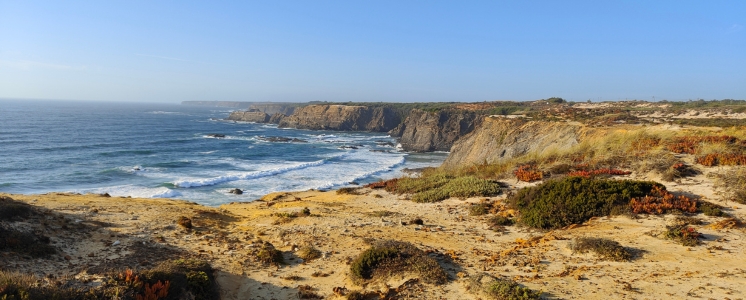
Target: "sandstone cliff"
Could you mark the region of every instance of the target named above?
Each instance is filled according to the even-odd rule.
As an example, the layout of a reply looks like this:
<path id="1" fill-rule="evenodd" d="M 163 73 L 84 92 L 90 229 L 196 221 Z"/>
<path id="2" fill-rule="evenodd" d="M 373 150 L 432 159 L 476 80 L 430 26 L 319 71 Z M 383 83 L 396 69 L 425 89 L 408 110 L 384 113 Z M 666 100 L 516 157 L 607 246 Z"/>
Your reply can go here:
<path id="1" fill-rule="evenodd" d="M 456 168 L 485 162 L 491 163 L 524 155 L 530 152 L 536 152 L 540 153 L 548 151 L 567 149 L 579 143 L 583 129 L 582 125 L 577 125 L 565 122 L 531 121 L 523 119 L 508 119 L 500 117 L 487 117 L 477 129 L 457 141 L 453 146 L 450 154 L 442 166 L 446 168 Z"/>
<path id="2" fill-rule="evenodd" d="M 286 116 L 291 115 L 299 104 L 295 103 L 255 103 L 250 106 L 250 110 L 260 111 L 269 115 L 273 115 L 278 113 Z"/>
<path id="3" fill-rule="evenodd" d="M 472 131 L 481 121 L 480 115 L 474 112 L 461 110 L 444 110 L 432 113 L 417 109 L 413 109 L 402 124 L 388 133 L 392 136 L 401 138 L 399 141 L 403 149 L 407 151 L 425 152 L 432 151 L 449 151 L 456 140 Z"/>
<path id="4" fill-rule="evenodd" d="M 260 123 L 266 123 L 270 121 L 270 116 L 266 113 L 260 111 L 252 110 L 247 111 L 235 111 L 230 114 L 227 119 L 228 120 Z"/>
<path id="5" fill-rule="evenodd" d="M 277 112 L 279 113 L 274 113 L 270 118 L 268 122 L 268 123 L 275 124 L 279 124 L 287 115 Z"/>
<path id="6" fill-rule="evenodd" d="M 285 127 L 302 129 L 323 130 L 359 131 L 382 132 L 386 132 L 396 127 L 402 120 L 395 111 L 386 107 L 376 107 L 337 105 L 310 105 L 303 107 L 297 108 L 293 114 L 282 119 L 279 124 L 280 127 Z"/>

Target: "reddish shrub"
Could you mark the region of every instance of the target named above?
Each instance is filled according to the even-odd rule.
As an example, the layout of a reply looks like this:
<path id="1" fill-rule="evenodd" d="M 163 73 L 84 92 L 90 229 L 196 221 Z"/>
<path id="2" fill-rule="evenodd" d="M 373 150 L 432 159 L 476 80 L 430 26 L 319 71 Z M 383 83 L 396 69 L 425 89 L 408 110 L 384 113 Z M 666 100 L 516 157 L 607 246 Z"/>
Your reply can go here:
<path id="1" fill-rule="evenodd" d="M 667 149 L 673 152 L 681 154 L 683 153 L 690 154 L 697 154 L 700 144 L 705 143 L 725 143 L 732 144 L 737 142 L 739 140 L 735 137 L 731 136 L 686 136 L 674 140 L 674 142 L 667 145 Z"/>
<path id="2" fill-rule="evenodd" d="M 654 186 L 650 193 L 644 197 L 640 198 L 634 198 L 630 200 L 630 207 L 634 213 L 663 214 L 671 210 L 679 210 L 685 212 L 693 213 L 697 212 L 697 201 L 684 196 L 675 196 L 667 191 L 666 191 L 664 187 Z"/>
<path id="3" fill-rule="evenodd" d="M 576 176 L 588 178 L 597 176 L 602 174 L 613 175 L 628 175 L 632 172 L 615 169 L 610 168 L 606 169 L 586 170 L 581 170 L 570 172 L 569 171 L 568 176 Z"/>
<path id="4" fill-rule="evenodd" d="M 530 182 L 540 180 L 543 178 L 543 172 L 536 170 L 534 166 L 530 165 L 523 165 L 518 167 L 518 169 L 513 172 L 518 180 L 526 182 Z"/>

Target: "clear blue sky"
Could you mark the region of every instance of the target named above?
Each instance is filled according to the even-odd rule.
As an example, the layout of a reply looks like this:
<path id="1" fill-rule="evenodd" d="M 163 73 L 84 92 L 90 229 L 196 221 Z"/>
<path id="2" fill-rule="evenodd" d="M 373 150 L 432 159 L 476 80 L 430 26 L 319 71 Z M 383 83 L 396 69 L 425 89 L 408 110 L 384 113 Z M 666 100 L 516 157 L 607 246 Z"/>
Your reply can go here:
<path id="1" fill-rule="evenodd" d="M 295 1 L 10 1 L 0 0 L 0 98 L 31 98 L 166 102 L 188 100 L 260 101 L 448 101 L 529 100 L 558 96 L 577 101 L 631 99 L 746 99 L 746 1 Z"/>

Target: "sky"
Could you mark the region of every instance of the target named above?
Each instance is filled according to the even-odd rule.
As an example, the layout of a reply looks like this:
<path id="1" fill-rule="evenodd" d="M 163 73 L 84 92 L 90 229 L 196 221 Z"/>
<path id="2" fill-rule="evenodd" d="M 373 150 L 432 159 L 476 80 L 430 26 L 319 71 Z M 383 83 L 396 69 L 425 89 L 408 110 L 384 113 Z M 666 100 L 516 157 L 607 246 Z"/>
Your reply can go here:
<path id="1" fill-rule="evenodd" d="M 572 101 L 625 100 L 746 99 L 746 1 L 394 1 L 0 1 L 0 98 L 100 100 L 107 101 L 174 102 L 189 100 L 306 102 L 311 101 L 458 101 L 533 100 L 558 96 Z"/>

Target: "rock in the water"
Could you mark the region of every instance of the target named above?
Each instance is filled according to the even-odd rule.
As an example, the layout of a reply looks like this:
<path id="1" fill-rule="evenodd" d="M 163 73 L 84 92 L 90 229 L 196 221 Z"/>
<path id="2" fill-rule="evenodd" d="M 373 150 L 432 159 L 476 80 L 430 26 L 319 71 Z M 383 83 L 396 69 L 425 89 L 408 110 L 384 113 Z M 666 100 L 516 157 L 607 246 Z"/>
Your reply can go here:
<path id="1" fill-rule="evenodd" d="M 224 138 L 227 136 L 223 134 L 209 134 L 206 136 L 216 138 Z"/>
<path id="2" fill-rule="evenodd" d="M 231 190 L 228 192 L 234 194 L 239 195 L 243 194 L 243 191 L 241 189 L 235 188 Z"/>
<path id="3" fill-rule="evenodd" d="M 296 138 L 292 138 L 276 136 L 257 136 L 256 139 L 269 142 L 284 142 L 303 143 L 307 143 L 307 141 L 305 140 L 300 139 Z"/>

